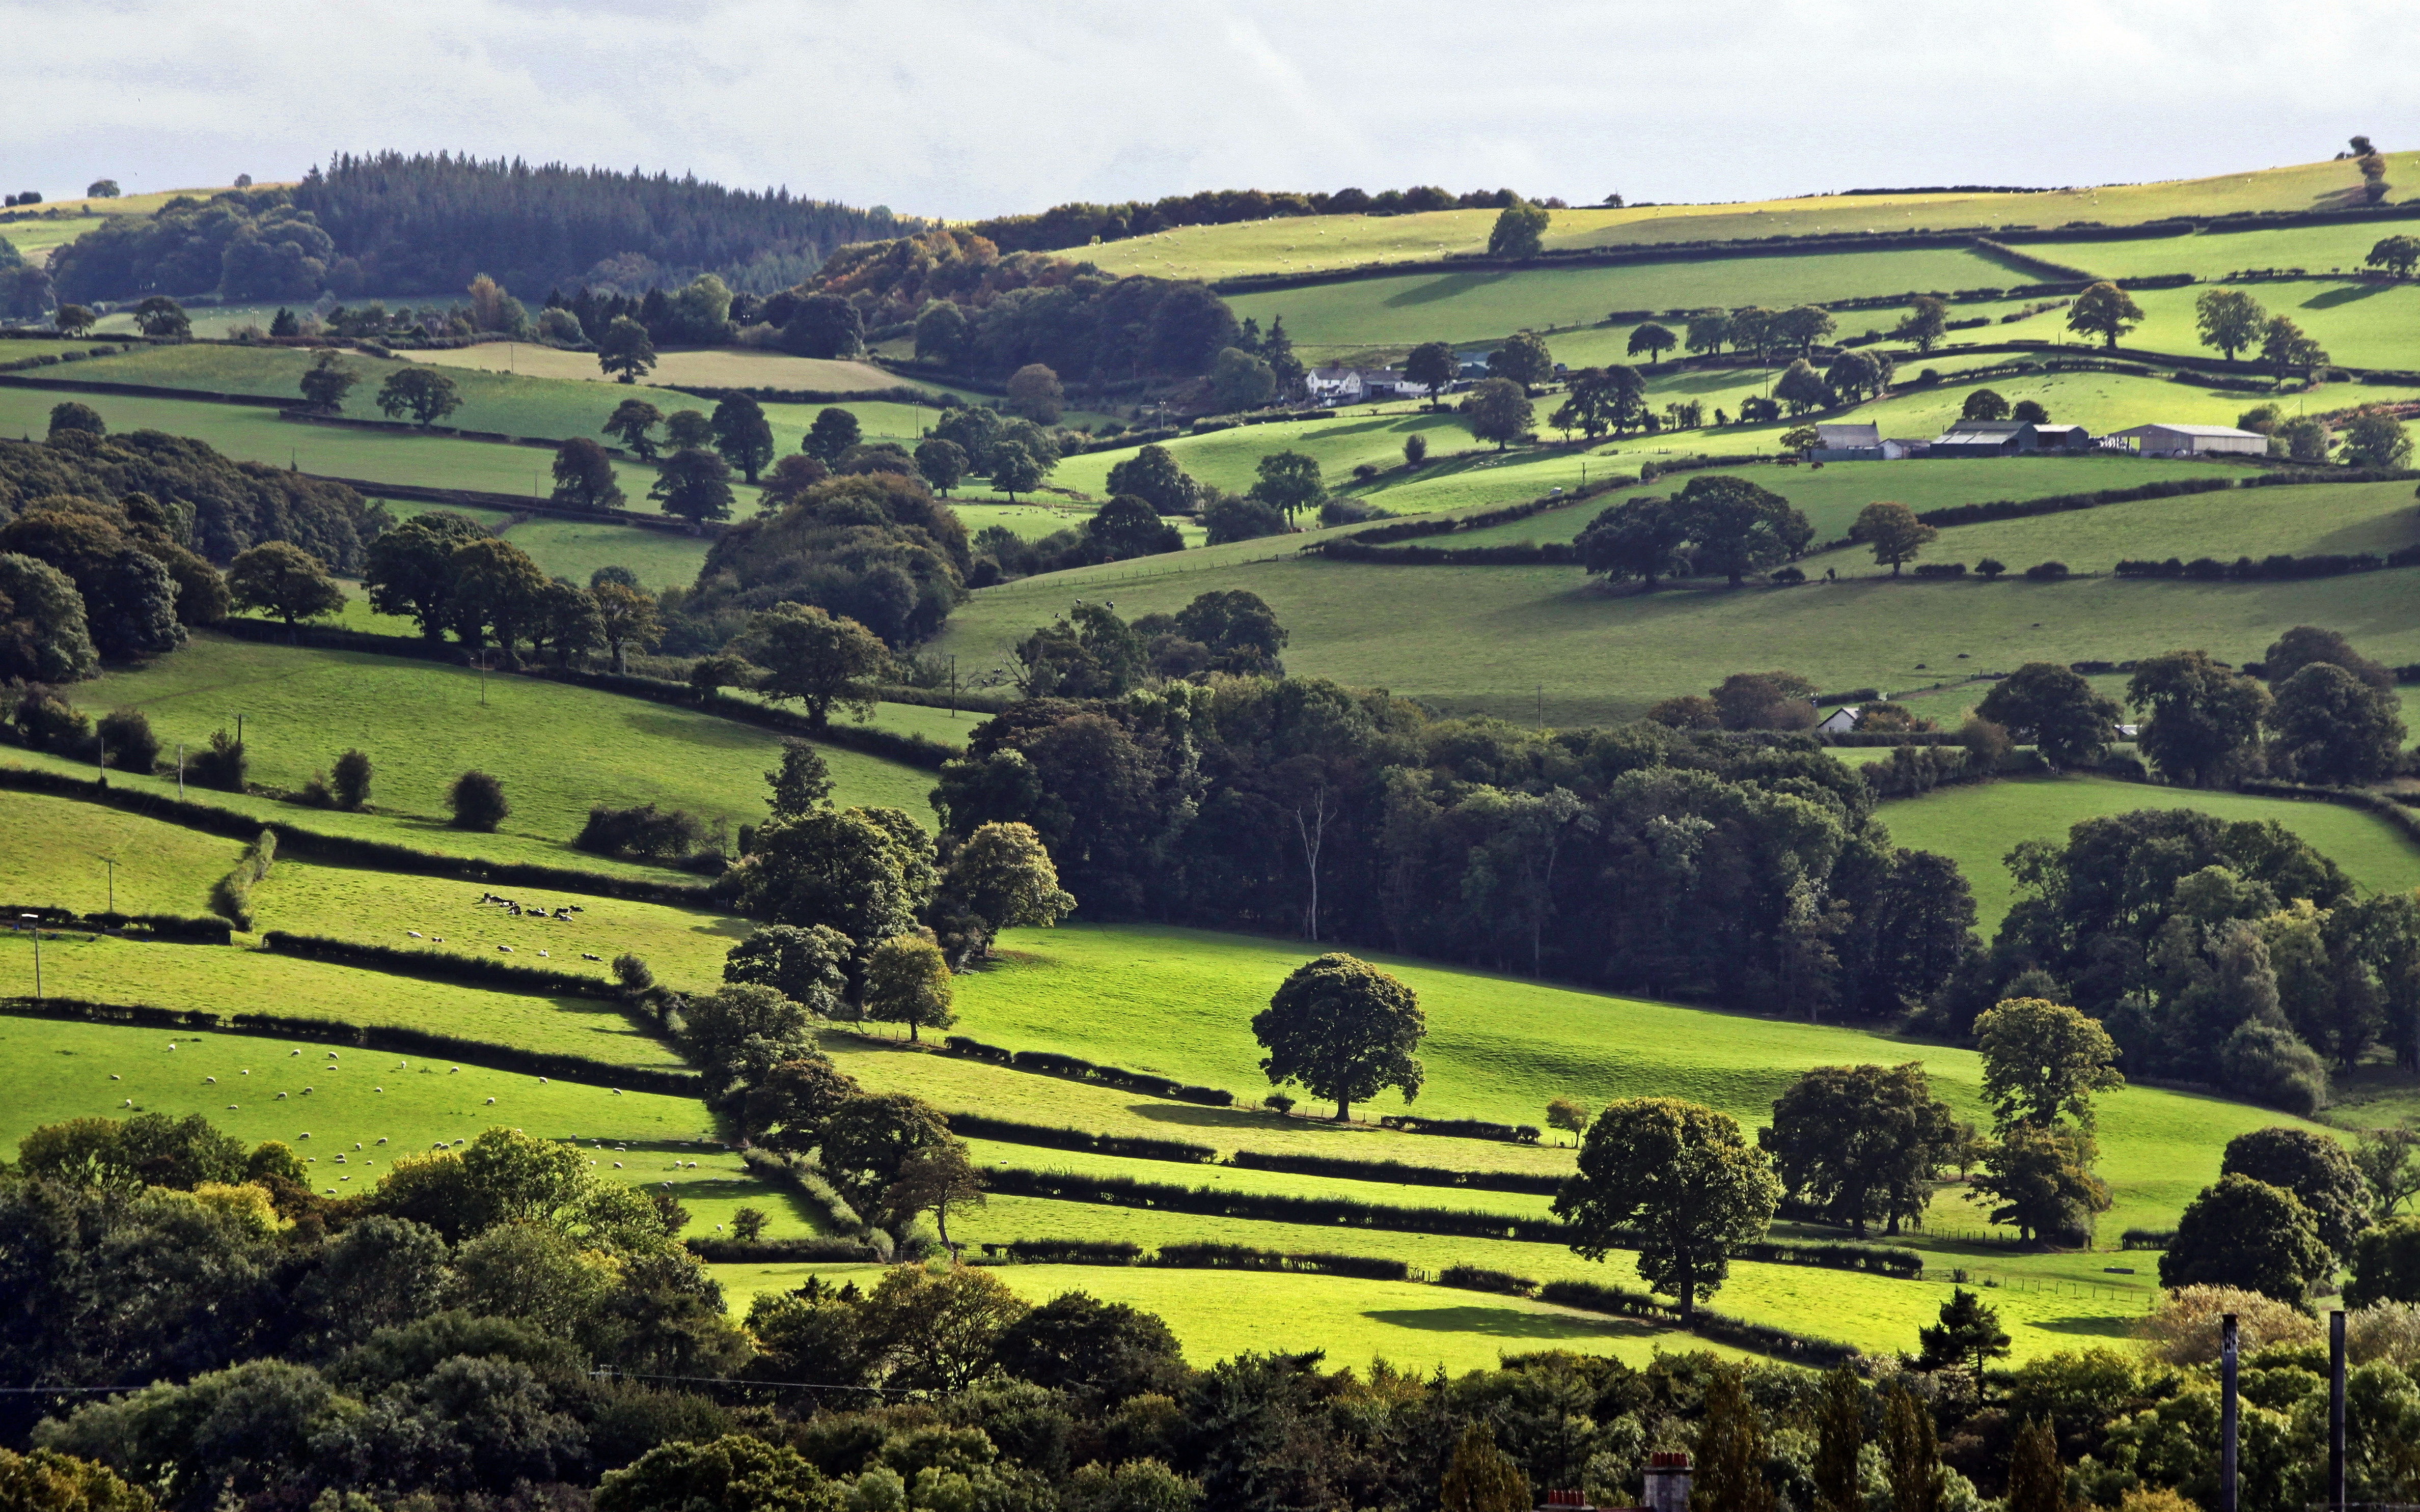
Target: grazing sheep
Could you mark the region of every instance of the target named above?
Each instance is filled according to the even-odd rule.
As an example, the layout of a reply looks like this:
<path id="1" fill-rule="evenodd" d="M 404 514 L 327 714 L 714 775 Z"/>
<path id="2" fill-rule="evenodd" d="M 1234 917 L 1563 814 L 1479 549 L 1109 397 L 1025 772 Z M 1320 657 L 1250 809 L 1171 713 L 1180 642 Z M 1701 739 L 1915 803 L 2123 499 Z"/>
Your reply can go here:
<path id="1" fill-rule="evenodd" d="M 458 1066 L 449 1068 L 449 1074 L 458 1073 L 459 1068 Z"/>
<path id="2" fill-rule="evenodd" d="M 130 1108 L 133 1106 L 132 1103 L 131 1099 L 127 1099 L 122 1103 L 122 1106 Z"/>
<path id="3" fill-rule="evenodd" d="M 290 1057 L 299 1057 L 302 1052 L 299 1047 L 288 1052 Z"/>
<path id="4" fill-rule="evenodd" d="M 501 952 L 505 953 L 511 953 L 513 949 L 511 946 L 500 945 L 495 948 Z"/>
<path id="5" fill-rule="evenodd" d="M 623 1163 L 615 1162 L 613 1165 L 613 1168 L 618 1169 L 623 1168 Z"/>
<path id="6" fill-rule="evenodd" d="M 215 1085 L 216 1078 L 213 1076 L 206 1076 L 205 1081 L 207 1085 Z"/>
<path id="7" fill-rule="evenodd" d="M 312 1135 L 307 1132 L 303 1132 L 297 1137 L 303 1139 L 308 1139 Z"/>
<path id="8" fill-rule="evenodd" d="M 406 931 L 410 938 L 420 939 L 425 938 L 421 932 L 415 931 Z"/>
<path id="9" fill-rule="evenodd" d="M 247 1069 L 240 1071 L 240 1074 L 248 1075 L 252 1072 Z"/>
<path id="10" fill-rule="evenodd" d="M 486 1105 L 493 1105 L 497 1102 L 495 1098 L 491 1096 L 486 1100 Z"/>
<path id="11" fill-rule="evenodd" d="M 548 1084 L 548 1078 L 541 1076 L 538 1080 L 542 1086 Z"/>
<path id="12" fill-rule="evenodd" d="M 550 952 L 546 950 L 542 949 L 537 952 L 542 958 L 551 958 Z"/>
<path id="13" fill-rule="evenodd" d="M 284 1092 L 277 1093 L 277 1100 L 286 1100 L 289 1094 Z"/>
<path id="14" fill-rule="evenodd" d="M 115 1080 L 119 1080 L 123 1078 L 117 1073 L 111 1073 L 110 1079 Z"/>
<path id="15" fill-rule="evenodd" d="M 376 1141 L 377 1144 L 382 1146 L 388 1143 L 388 1139 L 383 1136 Z"/>
<path id="16" fill-rule="evenodd" d="M 443 936 L 434 936 L 434 943 L 445 943 Z"/>
<path id="17" fill-rule="evenodd" d="M 582 958 L 586 961 L 595 962 L 600 962 L 602 958 L 598 955 L 594 953 L 582 952 Z"/>
<path id="18" fill-rule="evenodd" d="M 234 1104 L 229 1104 L 225 1106 L 227 1111 L 238 1111 L 238 1105 Z"/>

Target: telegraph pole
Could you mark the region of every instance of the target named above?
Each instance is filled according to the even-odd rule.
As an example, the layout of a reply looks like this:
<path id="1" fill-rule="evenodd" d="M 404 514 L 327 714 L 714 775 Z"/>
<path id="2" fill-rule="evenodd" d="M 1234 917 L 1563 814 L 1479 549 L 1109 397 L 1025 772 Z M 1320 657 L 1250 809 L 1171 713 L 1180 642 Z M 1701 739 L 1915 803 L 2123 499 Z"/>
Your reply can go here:
<path id="1" fill-rule="evenodd" d="M 108 883 L 108 912 L 114 916 L 116 912 L 115 905 L 114 876 L 116 865 L 119 864 L 116 857 L 102 856 L 99 858 L 107 870 Z"/>
<path id="2" fill-rule="evenodd" d="M 34 938 L 35 984 L 35 996 L 38 1006 L 42 1001 L 43 992 L 39 949 L 40 941 L 40 915 L 28 913 L 21 915 L 21 918 L 32 927 Z"/>

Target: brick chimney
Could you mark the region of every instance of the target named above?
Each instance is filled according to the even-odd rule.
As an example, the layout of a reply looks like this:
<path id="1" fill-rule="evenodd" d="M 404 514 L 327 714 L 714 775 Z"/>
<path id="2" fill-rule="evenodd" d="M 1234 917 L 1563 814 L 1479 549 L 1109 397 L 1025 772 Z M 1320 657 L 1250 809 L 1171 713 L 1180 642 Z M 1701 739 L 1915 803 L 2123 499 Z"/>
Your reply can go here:
<path id="1" fill-rule="evenodd" d="M 1688 1512 L 1693 1478 L 1691 1457 L 1683 1451 L 1656 1451 L 1652 1453 L 1644 1473 L 1644 1502 L 1647 1512 Z"/>

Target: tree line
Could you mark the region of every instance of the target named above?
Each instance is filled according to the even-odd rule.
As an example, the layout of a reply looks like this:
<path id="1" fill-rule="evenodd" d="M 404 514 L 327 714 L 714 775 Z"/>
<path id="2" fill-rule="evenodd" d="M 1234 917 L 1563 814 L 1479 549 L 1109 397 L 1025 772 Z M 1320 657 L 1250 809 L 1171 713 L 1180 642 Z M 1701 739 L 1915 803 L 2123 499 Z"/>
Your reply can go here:
<path id="1" fill-rule="evenodd" d="M 997 217 L 973 223 L 970 229 L 1007 251 L 1045 251 L 1079 248 L 1095 240 L 1113 241 L 1171 228 L 1313 215 L 1388 215 L 1461 208 L 1504 208 L 1522 202 L 1522 196 L 1508 189 L 1456 193 L 1433 186 L 1418 186 L 1405 190 L 1386 190 L 1374 194 L 1352 186 L 1333 193 L 1270 192 L 1256 190 L 1207 191 L 1150 200 L 1103 204 L 1069 202 L 1037 213 Z M 1546 202 L 1559 208 L 1559 199 Z"/>

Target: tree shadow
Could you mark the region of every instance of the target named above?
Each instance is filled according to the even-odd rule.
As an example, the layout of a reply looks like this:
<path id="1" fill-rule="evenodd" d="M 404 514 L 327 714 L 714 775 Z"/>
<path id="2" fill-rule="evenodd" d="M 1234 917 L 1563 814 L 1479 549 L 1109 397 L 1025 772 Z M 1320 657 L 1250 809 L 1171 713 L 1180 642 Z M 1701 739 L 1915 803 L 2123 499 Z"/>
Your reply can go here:
<path id="1" fill-rule="evenodd" d="M 1446 1307 L 1367 1310 L 1361 1315 L 1373 1320 L 1417 1331 L 1480 1335 L 1496 1337 L 1541 1340 L 1583 1337 L 1644 1337 L 1663 1332 L 1640 1320 L 1586 1317 L 1563 1313 L 1533 1312 L 1499 1306 L 1469 1305 Z"/>
<path id="2" fill-rule="evenodd" d="M 1128 1104 L 1128 1112 L 1152 1122 L 1200 1128 L 1267 1129 L 1277 1125 L 1278 1119 L 1269 1114 L 1250 1110 L 1153 1100 Z M 1286 1126 L 1316 1131 L 1322 1126 L 1314 1122 L 1289 1120 Z M 1353 1132 L 1354 1126 L 1342 1126 L 1338 1132 Z"/>
<path id="3" fill-rule="evenodd" d="M 2319 294 L 2303 302 L 2299 307 L 2306 309 L 2329 309 L 2368 299 L 2388 291 L 2397 285 L 2381 283 L 2366 283 L 2341 286 Z"/>
<path id="4" fill-rule="evenodd" d="M 2032 1319 L 2031 1326 L 2051 1332 L 2074 1335 L 2121 1338 L 2129 1336 L 2130 1319 L 2122 1318 L 2105 1317 L 2077 1317 Z"/>
<path id="5" fill-rule="evenodd" d="M 1504 281 L 1512 275 L 1503 272 L 1470 272 L 1439 276 L 1400 290 L 1381 301 L 1387 308 L 1406 308 L 1444 301 Z"/>

